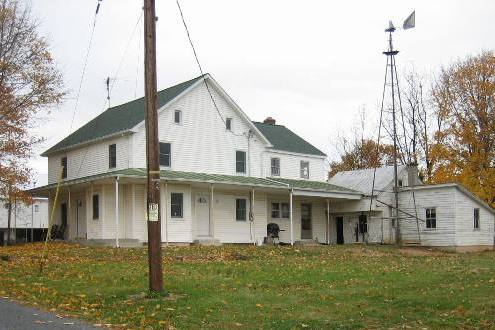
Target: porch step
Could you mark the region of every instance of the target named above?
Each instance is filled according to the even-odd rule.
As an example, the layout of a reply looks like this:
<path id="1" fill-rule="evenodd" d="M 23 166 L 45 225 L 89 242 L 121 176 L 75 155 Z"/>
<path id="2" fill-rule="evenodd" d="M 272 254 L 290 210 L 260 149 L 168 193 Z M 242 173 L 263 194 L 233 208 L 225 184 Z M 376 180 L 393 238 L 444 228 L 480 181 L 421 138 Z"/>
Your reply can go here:
<path id="1" fill-rule="evenodd" d="M 421 242 L 420 241 L 412 240 L 405 240 L 402 242 L 404 246 L 421 246 Z"/>
<path id="2" fill-rule="evenodd" d="M 84 246 L 102 246 L 115 247 L 115 239 L 75 239 L 70 241 Z M 126 248 L 138 247 L 142 247 L 144 245 L 137 239 L 119 239 L 119 247 Z"/>
<path id="3" fill-rule="evenodd" d="M 217 239 L 212 238 L 214 237 L 199 237 L 193 241 L 193 245 L 208 246 L 218 246 L 222 245 L 220 241 Z"/>
<path id="4" fill-rule="evenodd" d="M 307 239 L 309 240 L 304 240 L 296 241 L 295 240 L 294 245 L 299 246 L 318 246 L 319 244 L 320 243 L 316 240 L 312 239 Z"/>

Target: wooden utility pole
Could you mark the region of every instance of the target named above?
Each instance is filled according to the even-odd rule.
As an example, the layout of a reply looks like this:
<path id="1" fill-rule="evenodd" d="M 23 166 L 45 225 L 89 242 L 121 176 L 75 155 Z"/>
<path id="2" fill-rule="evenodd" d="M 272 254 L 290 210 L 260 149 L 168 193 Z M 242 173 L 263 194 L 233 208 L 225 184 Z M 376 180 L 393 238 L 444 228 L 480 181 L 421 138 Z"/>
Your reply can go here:
<path id="1" fill-rule="evenodd" d="M 156 62 L 156 29 L 155 0 L 144 0 L 144 11 L 145 65 L 145 116 L 146 138 L 147 176 L 147 209 L 148 243 L 149 273 L 149 287 L 151 292 L 163 292 L 163 287 L 162 265 L 161 254 L 161 230 L 160 207 L 160 182 L 159 151 L 157 109 L 157 85 Z"/>

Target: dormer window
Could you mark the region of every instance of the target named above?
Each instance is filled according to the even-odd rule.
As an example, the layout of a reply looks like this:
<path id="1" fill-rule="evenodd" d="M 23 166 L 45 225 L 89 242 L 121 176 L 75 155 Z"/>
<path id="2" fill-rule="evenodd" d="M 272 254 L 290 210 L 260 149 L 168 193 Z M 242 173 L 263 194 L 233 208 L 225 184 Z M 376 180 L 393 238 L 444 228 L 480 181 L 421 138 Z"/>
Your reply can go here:
<path id="1" fill-rule="evenodd" d="M 175 110 L 174 115 L 174 123 L 177 124 L 181 124 L 182 122 L 182 111 L 180 110 Z"/>
<path id="2" fill-rule="evenodd" d="M 226 118 L 225 124 L 226 126 L 226 130 L 227 130 L 231 131 L 232 129 L 232 118 Z"/>

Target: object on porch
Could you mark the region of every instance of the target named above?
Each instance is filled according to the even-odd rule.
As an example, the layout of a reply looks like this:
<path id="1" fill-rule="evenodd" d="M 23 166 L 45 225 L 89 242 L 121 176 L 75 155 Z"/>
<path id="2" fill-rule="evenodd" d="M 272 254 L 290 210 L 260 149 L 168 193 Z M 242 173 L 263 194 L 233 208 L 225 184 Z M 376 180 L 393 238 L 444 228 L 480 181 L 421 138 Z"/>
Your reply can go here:
<path id="1" fill-rule="evenodd" d="M 267 226 L 267 235 L 268 235 L 265 239 L 265 244 L 280 244 L 279 232 L 283 230 L 281 230 L 278 224 L 274 223 L 269 223 Z M 275 242 L 275 240 L 276 238 L 277 242 Z"/>

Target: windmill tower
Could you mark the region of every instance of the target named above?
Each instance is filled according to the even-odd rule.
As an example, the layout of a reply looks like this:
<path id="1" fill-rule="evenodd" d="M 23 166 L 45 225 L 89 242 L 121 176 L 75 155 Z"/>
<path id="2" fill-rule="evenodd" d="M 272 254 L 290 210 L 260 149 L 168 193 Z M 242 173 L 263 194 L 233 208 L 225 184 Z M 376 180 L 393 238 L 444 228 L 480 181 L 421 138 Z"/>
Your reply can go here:
<path id="1" fill-rule="evenodd" d="M 378 144 L 380 143 L 380 137 L 382 128 L 386 130 L 392 142 L 393 146 L 394 188 L 393 186 L 394 201 L 392 207 L 393 213 L 390 215 L 395 232 L 395 240 L 397 245 L 401 245 L 401 234 L 399 202 L 399 191 L 398 164 L 399 158 L 404 162 L 409 164 L 411 160 L 407 139 L 403 112 L 396 63 L 396 57 L 399 51 L 394 49 L 393 40 L 393 33 L 397 30 L 390 20 L 388 28 L 384 30 L 388 35 L 388 49 L 382 53 L 387 57 L 384 86 L 381 105 L 380 122 Z M 403 30 L 415 27 L 415 11 L 404 21 Z"/>

